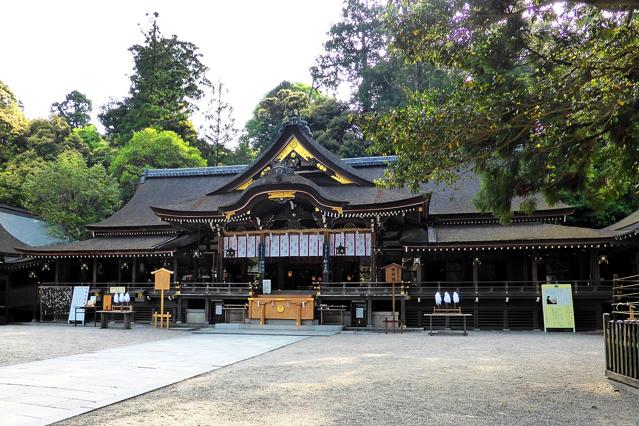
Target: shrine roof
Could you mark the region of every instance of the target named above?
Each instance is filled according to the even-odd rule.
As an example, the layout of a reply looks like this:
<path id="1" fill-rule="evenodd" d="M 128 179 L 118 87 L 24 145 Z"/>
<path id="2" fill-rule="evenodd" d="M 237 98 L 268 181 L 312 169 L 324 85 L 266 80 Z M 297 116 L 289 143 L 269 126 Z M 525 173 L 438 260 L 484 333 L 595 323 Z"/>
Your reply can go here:
<path id="1" fill-rule="evenodd" d="M 175 235 L 145 235 L 143 236 L 121 236 L 97 237 L 81 241 L 72 242 L 39 247 L 17 248 L 19 253 L 33 257 L 46 256 L 44 257 L 54 256 L 67 257 L 80 256 L 89 254 L 96 255 L 128 255 L 147 254 L 151 252 L 155 254 L 162 253 L 170 253 L 172 248 L 163 248 L 177 238 Z"/>
<path id="2" fill-rule="evenodd" d="M 501 244 L 508 243 L 528 243 L 532 244 L 545 243 L 579 243 L 608 241 L 615 236 L 617 232 L 601 229 L 595 229 L 544 223 L 514 223 L 506 225 L 496 224 L 438 225 L 433 226 L 428 229 L 428 238 L 425 242 L 422 235 L 415 237 L 411 234 L 405 234 L 402 238 L 402 243 L 406 245 L 458 246 L 471 245 L 489 245 L 493 243 Z"/>

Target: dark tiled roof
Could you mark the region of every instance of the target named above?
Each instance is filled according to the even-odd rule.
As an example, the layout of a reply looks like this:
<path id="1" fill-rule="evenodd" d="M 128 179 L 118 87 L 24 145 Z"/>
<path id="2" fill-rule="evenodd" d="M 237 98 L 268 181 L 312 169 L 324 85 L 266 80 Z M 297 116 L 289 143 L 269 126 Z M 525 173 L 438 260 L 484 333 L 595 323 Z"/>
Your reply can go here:
<path id="1" fill-rule="evenodd" d="M 632 231 L 637 230 L 639 231 L 639 209 L 628 216 L 621 220 L 605 228 L 607 230 L 621 231 L 623 233 Z"/>
<path id="2" fill-rule="evenodd" d="M 189 200 L 194 200 L 215 189 L 231 179 L 234 175 L 216 175 L 218 176 L 167 177 L 147 180 L 143 183 L 139 184 L 132 198 L 118 211 L 108 218 L 91 226 L 90 229 L 121 227 L 149 227 L 167 225 L 158 218 L 149 207 L 152 206 L 166 206 L 177 205 Z"/>
<path id="3" fill-rule="evenodd" d="M 480 213 L 479 209 L 473 204 L 473 199 L 480 189 L 481 185 L 480 176 L 469 172 L 462 175 L 458 181 L 452 184 L 431 182 L 420 185 L 420 192 L 428 192 L 432 193 L 429 208 L 429 215 L 450 215 L 475 214 Z M 542 196 L 534 196 L 537 203 L 537 210 L 558 210 L 570 208 L 562 203 L 551 205 L 546 202 Z M 360 173 L 364 175 L 370 180 L 380 179 L 383 178 L 385 167 L 370 167 L 365 169 L 361 169 Z M 512 211 L 519 211 L 524 200 L 516 196 L 512 202 Z"/>
<path id="4" fill-rule="evenodd" d="M 16 238 L 11 234 L 0 224 L 0 254 L 17 254 L 16 248 L 28 248 L 29 246 Z"/>
<path id="5" fill-rule="evenodd" d="M 492 224 L 435 226 L 436 244 L 479 243 L 502 242 L 571 241 L 591 241 L 607 239 L 612 237 L 616 234 L 611 231 L 542 223 L 516 223 L 508 225 Z"/>
<path id="6" fill-rule="evenodd" d="M 130 236 L 108 237 L 100 237 L 92 238 L 87 240 L 70 243 L 57 244 L 48 246 L 19 249 L 18 251 L 25 254 L 33 256 L 52 254 L 97 253 L 113 253 L 142 252 L 153 251 L 156 247 L 161 246 L 176 238 L 172 235 L 154 235 L 150 236 Z"/>

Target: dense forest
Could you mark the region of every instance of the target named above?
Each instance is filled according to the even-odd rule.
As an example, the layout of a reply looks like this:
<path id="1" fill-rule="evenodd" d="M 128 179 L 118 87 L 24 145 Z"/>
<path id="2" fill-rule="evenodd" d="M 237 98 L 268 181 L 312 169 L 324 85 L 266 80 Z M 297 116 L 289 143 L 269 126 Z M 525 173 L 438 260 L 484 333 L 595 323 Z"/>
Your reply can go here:
<path id="1" fill-rule="evenodd" d="M 307 121 L 315 139 L 340 157 L 398 154 L 399 159 L 381 185 L 416 187 L 425 180 L 454 182 L 461 170 L 471 169 L 482 177 L 482 189 L 475 199 L 478 207 L 499 217 L 505 224 L 511 219 L 510 199 L 516 195 L 530 200 L 526 208 L 534 209 L 533 194 L 541 193 L 551 202 L 563 201 L 577 207 L 576 223 L 601 227 L 630 213 L 638 204 L 639 181 L 638 104 L 639 22 L 632 2 L 584 2 L 447 0 L 391 1 L 344 0 L 341 20 L 328 30 L 324 50 L 308 73 L 311 84 L 283 81 L 263 96 L 242 128 L 234 121 L 229 92 L 222 81 L 209 81 L 209 69 L 195 44 L 161 33 L 158 13 L 149 14 L 141 42 L 128 48 L 134 62 L 128 95 L 98 107 L 99 128 L 90 121 L 94 106 L 85 94 L 75 90 L 52 104 L 49 118 L 26 119 L 18 95 L 0 81 L 0 202 L 26 208 L 57 226 L 56 232 L 75 238 L 87 236 L 83 225 L 100 220 L 118 209 L 131 195 L 144 169 L 245 164 L 272 142 L 284 120 L 295 115 Z M 344 102 L 331 95 L 340 87 L 349 86 L 351 97 Z M 205 118 L 198 129 L 192 120 L 196 113 Z"/>

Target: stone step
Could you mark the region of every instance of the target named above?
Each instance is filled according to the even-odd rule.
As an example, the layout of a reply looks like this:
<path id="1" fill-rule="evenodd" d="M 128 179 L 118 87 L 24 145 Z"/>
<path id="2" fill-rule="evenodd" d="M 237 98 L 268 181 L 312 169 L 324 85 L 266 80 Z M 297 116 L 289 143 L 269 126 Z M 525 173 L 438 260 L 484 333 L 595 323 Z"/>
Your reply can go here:
<path id="1" fill-rule="evenodd" d="M 281 323 L 271 323 L 263 325 L 250 323 L 221 323 L 211 327 L 205 327 L 193 332 L 197 334 L 247 334 L 270 335 L 312 336 L 328 336 L 336 334 L 342 331 L 343 327 L 340 325 L 304 325 L 296 326 L 295 324 Z"/>

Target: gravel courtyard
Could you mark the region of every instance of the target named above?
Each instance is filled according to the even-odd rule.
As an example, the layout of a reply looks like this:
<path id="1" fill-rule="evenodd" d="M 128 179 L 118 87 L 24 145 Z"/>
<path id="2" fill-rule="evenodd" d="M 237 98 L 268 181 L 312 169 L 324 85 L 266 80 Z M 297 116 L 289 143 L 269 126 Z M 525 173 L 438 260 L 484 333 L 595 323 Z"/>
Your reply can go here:
<path id="1" fill-rule="evenodd" d="M 60 323 L 42 324 L 26 323 L 0 326 L 0 366 L 34 361 L 56 357 L 81 353 L 144 342 L 169 338 L 184 335 L 185 331 L 172 330 L 168 331 L 155 329 L 148 325 L 134 324 L 131 330 L 124 331 L 116 328 L 102 329 L 98 327 L 93 327 L 93 323 L 84 327 L 79 326 L 75 327 Z"/>
<path id="2" fill-rule="evenodd" d="M 538 332 L 473 332 L 467 337 L 452 335 L 429 336 L 423 332 L 398 335 L 346 333 L 330 337 L 313 337 L 294 344 L 198 377 L 65 421 L 66 425 L 89 424 L 129 425 L 134 424 L 302 424 L 306 425 L 353 424 L 509 424 L 589 424 L 639 425 L 639 392 L 603 379 L 602 335 L 592 334 L 546 334 Z"/>

